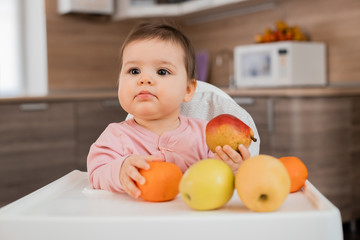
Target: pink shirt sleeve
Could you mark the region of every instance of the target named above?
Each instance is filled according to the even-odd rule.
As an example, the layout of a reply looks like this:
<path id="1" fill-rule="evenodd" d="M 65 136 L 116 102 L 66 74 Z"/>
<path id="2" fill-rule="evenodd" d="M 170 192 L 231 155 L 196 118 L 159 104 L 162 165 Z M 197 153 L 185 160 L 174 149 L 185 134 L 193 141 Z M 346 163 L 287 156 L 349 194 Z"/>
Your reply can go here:
<path id="1" fill-rule="evenodd" d="M 130 140 L 126 135 L 122 135 L 119 131 L 116 130 L 115 124 L 110 124 L 100 136 L 97 140 L 90 148 L 87 160 L 87 165 L 89 176 L 90 182 L 95 189 L 102 189 L 107 190 L 113 192 L 124 192 L 119 176 L 120 176 L 120 171 L 122 164 L 127 157 L 132 154 L 131 147 L 132 144 Z"/>

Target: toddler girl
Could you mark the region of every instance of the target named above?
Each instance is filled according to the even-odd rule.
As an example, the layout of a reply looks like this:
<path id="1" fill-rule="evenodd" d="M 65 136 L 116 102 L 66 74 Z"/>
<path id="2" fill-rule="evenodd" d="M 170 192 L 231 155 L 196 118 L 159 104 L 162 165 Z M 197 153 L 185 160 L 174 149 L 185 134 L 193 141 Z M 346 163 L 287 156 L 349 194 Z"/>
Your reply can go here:
<path id="1" fill-rule="evenodd" d="M 91 147 L 87 161 L 89 177 L 92 186 L 97 189 L 103 189 L 114 192 L 125 192 L 136 198 L 140 195 L 140 191 L 136 186 L 135 182 L 142 184 L 146 181 L 140 174 L 138 169 L 149 169 L 148 161 L 165 161 L 175 163 L 183 172 L 194 163 L 202 159 L 215 158 L 225 161 L 235 172 L 243 160 L 251 157 L 249 152 L 244 146 L 239 146 L 240 154 L 228 146 L 218 147 L 214 155 L 208 148 L 205 139 L 205 132 L 206 122 L 202 120 L 179 115 L 181 104 L 191 100 L 196 89 L 195 70 L 195 55 L 193 47 L 187 37 L 175 28 L 166 24 L 144 23 L 135 27 L 126 39 L 121 50 L 121 68 L 119 78 L 118 98 L 123 109 L 134 117 L 124 122 L 110 124 Z"/>

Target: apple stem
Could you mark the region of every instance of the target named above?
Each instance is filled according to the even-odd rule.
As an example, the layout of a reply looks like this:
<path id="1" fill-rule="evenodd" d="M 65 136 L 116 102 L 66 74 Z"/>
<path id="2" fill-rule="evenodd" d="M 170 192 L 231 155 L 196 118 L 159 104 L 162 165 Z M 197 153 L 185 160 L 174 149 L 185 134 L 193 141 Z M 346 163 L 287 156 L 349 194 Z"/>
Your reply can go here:
<path id="1" fill-rule="evenodd" d="M 256 142 L 258 140 L 253 136 L 251 136 L 252 141 Z"/>
<path id="2" fill-rule="evenodd" d="M 266 201 L 268 197 L 267 196 L 266 194 L 261 194 L 259 198 L 261 201 Z"/>

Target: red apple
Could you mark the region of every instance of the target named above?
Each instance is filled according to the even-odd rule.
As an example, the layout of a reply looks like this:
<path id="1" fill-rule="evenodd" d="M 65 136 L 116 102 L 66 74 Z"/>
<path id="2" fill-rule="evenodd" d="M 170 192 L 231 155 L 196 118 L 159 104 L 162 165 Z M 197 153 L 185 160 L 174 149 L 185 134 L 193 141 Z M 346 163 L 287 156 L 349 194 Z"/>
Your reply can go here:
<path id="1" fill-rule="evenodd" d="M 215 147 L 219 146 L 223 147 L 224 145 L 228 145 L 238 152 L 238 146 L 242 143 L 245 147 L 249 147 L 252 141 L 256 142 L 256 138 L 254 137 L 254 133 L 252 129 L 238 118 L 229 114 L 223 114 L 217 116 L 208 122 L 206 129 L 206 142 L 210 150 L 215 153 Z"/>

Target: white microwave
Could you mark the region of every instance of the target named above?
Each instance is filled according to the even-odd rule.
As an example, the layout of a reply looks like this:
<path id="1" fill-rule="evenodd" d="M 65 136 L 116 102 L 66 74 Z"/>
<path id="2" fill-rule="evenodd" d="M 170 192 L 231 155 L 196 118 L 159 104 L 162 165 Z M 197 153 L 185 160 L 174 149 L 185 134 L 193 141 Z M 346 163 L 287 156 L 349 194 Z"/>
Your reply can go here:
<path id="1" fill-rule="evenodd" d="M 234 85 L 239 88 L 244 87 L 284 87 L 307 86 L 324 86 L 327 84 L 326 75 L 326 50 L 325 43 L 284 41 L 272 43 L 237 46 L 234 50 Z"/>

